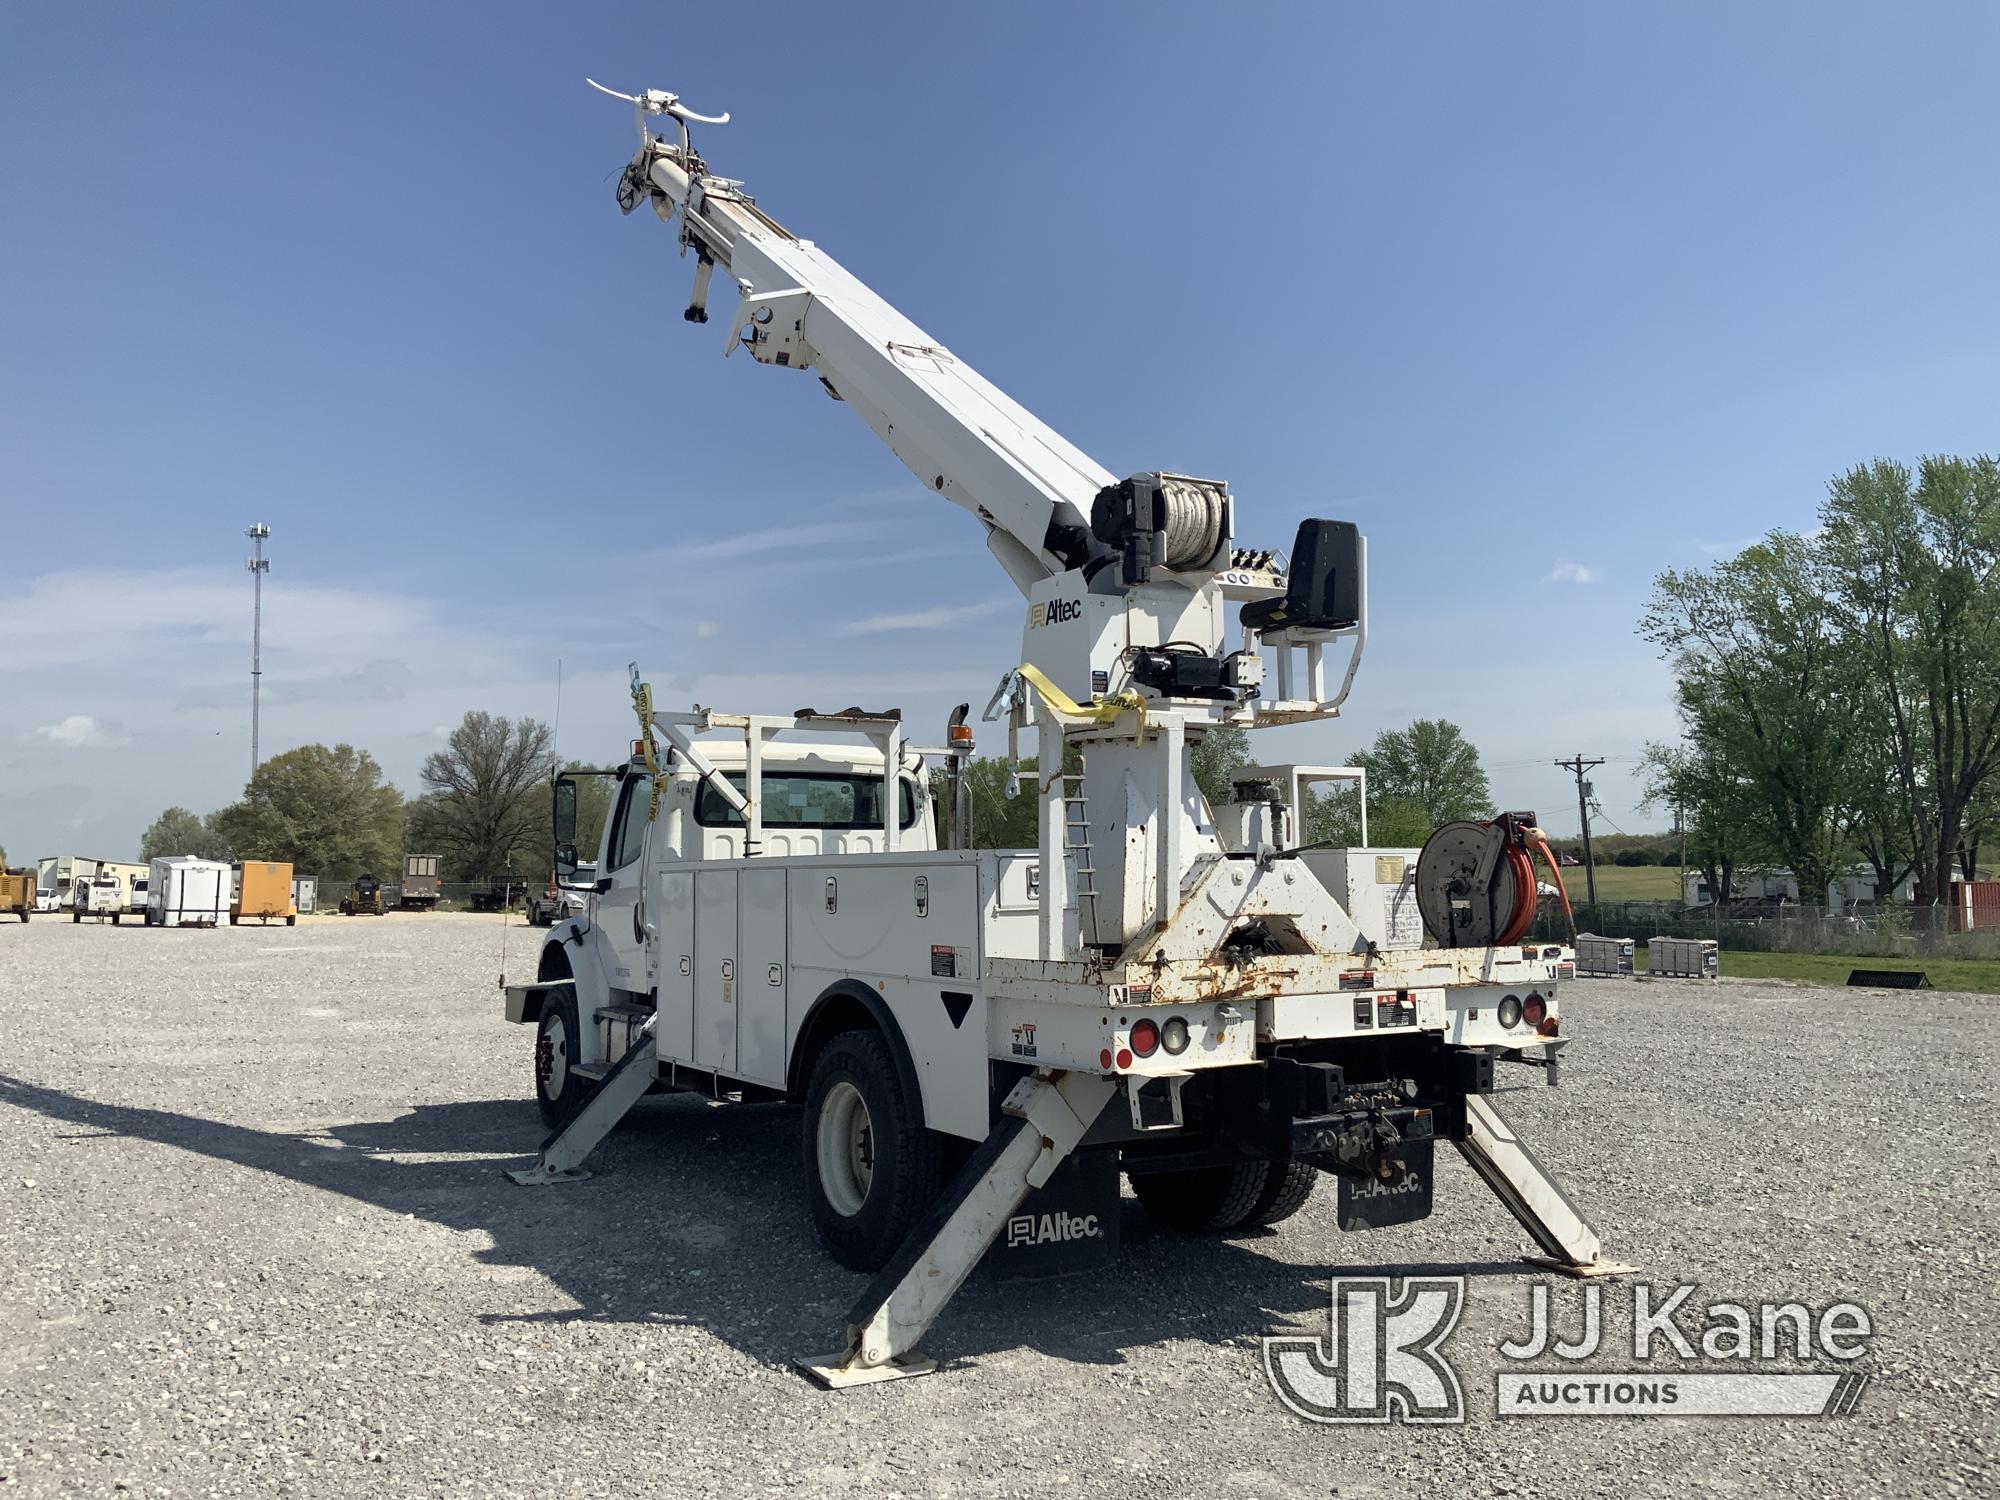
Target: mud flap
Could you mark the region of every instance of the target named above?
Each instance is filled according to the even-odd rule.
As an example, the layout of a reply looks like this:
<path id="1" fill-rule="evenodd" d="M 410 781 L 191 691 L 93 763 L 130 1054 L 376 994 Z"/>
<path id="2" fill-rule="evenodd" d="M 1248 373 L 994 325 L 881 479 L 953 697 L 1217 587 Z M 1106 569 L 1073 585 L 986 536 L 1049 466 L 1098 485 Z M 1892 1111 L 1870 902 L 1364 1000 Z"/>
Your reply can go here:
<path id="1" fill-rule="evenodd" d="M 1361 1178 L 1343 1174 L 1338 1176 L 1337 1222 L 1344 1232 L 1387 1227 L 1424 1219 L 1432 1213 L 1434 1182 L 1434 1142 L 1431 1138 L 1407 1139 L 1395 1150 L 1388 1179 Z"/>
<path id="2" fill-rule="evenodd" d="M 987 1275 L 996 1280 L 1040 1279 L 1098 1269 L 1114 1261 L 1119 1249 L 1120 1183 L 1116 1147 L 1080 1150 L 1064 1160 L 1044 1186 L 1030 1193 L 1007 1221 L 985 1258 Z"/>

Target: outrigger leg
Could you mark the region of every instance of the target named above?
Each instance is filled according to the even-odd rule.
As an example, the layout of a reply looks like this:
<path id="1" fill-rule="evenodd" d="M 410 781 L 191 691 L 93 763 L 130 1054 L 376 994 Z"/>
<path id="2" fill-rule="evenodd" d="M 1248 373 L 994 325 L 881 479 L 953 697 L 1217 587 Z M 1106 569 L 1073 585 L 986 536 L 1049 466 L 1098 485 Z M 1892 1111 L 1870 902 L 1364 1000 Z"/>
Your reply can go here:
<path id="1" fill-rule="evenodd" d="M 1033 1189 L 1041 1187 L 1084 1136 L 1118 1088 L 1115 1080 L 1098 1075 L 1069 1072 L 1021 1079 L 1002 1105 L 1003 1117 L 948 1188 L 946 1194 L 864 1292 L 850 1314 L 844 1349 L 836 1354 L 798 1363 L 800 1372 L 829 1389 L 930 1373 L 937 1365 L 915 1347 L 997 1237 L 1009 1217 Z"/>
<path id="2" fill-rule="evenodd" d="M 581 1164 L 633 1106 L 646 1095 L 659 1074 L 652 1020 L 648 1020 L 641 1034 L 586 1099 L 578 1113 L 545 1140 L 535 1163 L 530 1168 L 507 1171 L 506 1175 L 520 1185 L 536 1185 L 583 1180 L 591 1175 Z"/>
<path id="3" fill-rule="evenodd" d="M 1466 1097 L 1467 1137 L 1457 1143 L 1463 1156 L 1546 1253 L 1523 1258 L 1534 1264 L 1581 1278 L 1629 1273 L 1637 1267 L 1600 1260 L 1599 1237 L 1552 1176 L 1489 1101 L 1475 1093 Z"/>

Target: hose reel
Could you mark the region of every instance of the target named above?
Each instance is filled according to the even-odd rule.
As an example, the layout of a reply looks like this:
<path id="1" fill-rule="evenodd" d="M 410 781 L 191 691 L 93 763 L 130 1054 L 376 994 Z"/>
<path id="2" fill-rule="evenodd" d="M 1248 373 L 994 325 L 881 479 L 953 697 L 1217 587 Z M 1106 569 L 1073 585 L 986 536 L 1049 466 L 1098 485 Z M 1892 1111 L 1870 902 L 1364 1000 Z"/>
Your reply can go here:
<path id="1" fill-rule="evenodd" d="M 1443 825 L 1426 840 L 1416 866 L 1416 896 L 1424 927 L 1444 947 L 1503 947 L 1519 942 L 1534 924 L 1538 893 L 1529 844 L 1541 839 L 1530 815 L 1504 814 L 1491 821 L 1460 821 Z"/>

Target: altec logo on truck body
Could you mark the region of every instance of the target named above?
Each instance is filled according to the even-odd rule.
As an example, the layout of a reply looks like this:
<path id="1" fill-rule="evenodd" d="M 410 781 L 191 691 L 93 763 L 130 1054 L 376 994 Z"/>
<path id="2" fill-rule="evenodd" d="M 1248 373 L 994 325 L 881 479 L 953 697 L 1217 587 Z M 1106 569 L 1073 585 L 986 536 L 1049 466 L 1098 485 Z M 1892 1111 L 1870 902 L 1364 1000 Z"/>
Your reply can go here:
<path id="1" fill-rule="evenodd" d="M 1046 1245 L 1102 1237 L 1103 1232 L 1096 1214 L 1076 1215 L 1059 1211 L 1040 1215 L 1022 1215 L 1011 1218 L 1007 1226 L 1007 1247 L 1011 1249 L 1034 1245 Z"/>
<path id="2" fill-rule="evenodd" d="M 1034 605 L 1030 608 L 1028 625 L 1030 629 L 1069 622 L 1080 618 L 1083 612 L 1083 602 L 1079 599 L 1052 599 L 1041 605 Z"/>

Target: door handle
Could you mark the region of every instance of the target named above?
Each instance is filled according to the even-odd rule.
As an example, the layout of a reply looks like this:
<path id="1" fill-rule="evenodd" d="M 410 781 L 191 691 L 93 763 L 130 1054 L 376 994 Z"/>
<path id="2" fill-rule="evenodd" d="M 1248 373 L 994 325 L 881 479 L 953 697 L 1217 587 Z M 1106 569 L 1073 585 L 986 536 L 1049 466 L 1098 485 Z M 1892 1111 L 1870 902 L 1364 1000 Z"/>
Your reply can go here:
<path id="1" fill-rule="evenodd" d="M 632 910 L 632 925 L 635 942 L 643 944 L 645 939 L 640 910 L 636 902 Z"/>

